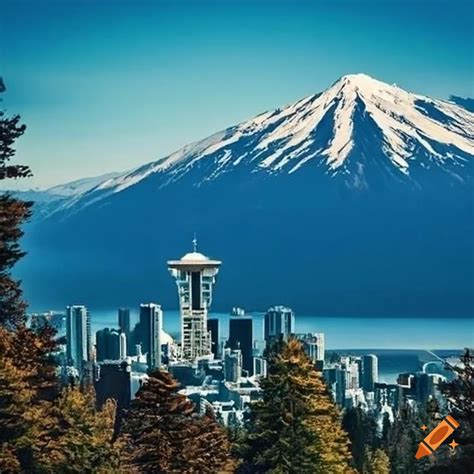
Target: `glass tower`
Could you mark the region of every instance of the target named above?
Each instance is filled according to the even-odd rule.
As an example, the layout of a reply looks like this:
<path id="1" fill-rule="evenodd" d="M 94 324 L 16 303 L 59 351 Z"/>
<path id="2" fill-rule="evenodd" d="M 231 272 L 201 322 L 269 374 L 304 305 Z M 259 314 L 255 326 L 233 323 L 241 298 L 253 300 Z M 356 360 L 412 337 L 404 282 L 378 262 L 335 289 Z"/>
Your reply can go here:
<path id="1" fill-rule="evenodd" d="M 66 335 L 67 341 L 66 348 L 68 363 L 76 368 L 81 375 L 85 364 L 92 360 L 91 330 L 90 326 L 89 313 L 86 307 L 82 305 L 67 306 L 66 313 Z"/>

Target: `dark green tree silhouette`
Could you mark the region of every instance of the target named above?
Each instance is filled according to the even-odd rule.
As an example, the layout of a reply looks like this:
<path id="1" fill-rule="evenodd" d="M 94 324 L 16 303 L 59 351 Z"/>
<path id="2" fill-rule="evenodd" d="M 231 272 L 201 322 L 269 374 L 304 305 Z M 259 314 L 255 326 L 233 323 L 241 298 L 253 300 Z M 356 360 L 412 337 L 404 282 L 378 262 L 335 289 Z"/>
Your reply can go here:
<path id="1" fill-rule="evenodd" d="M 287 343 L 280 342 L 276 350 L 273 346 L 268 369 L 268 377 L 261 381 L 263 399 L 252 406 L 252 415 L 247 427 L 248 432 L 238 451 L 242 462 L 239 471 L 250 473 L 323 473 L 328 474 L 353 472 L 348 436 L 342 428 L 339 412 L 333 402 L 320 374 L 315 370 L 312 362 L 305 353 L 299 341 L 292 339 Z"/>
<path id="2" fill-rule="evenodd" d="M 24 322 L 26 304 L 22 298 L 20 283 L 12 278 L 11 269 L 24 254 L 19 245 L 19 240 L 23 234 L 21 227 L 30 216 L 32 203 L 14 198 L 11 194 L 5 193 L 0 196 L 0 324 L 10 327 L 14 327 Z M 15 164 L 10 164 L 10 160 L 14 157 L 15 153 L 14 143 L 24 133 L 26 126 L 20 123 L 20 115 L 8 117 L 4 109 L 0 109 L 0 180 L 24 178 L 30 176 L 31 172 L 28 166 Z M 4 83 L 0 77 L 0 94 L 5 91 Z"/>
<path id="3" fill-rule="evenodd" d="M 212 413 L 208 412 L 203 416 L 196 413 L 195 404 L 183 395 L 178 393 L 179 383 L 167 372 L 157 370 L 149 374 L 149 378 L 141 387 L 131 405 L 122 422 L 120 441 L 124 444 L 122 459 L 123 467 L 131 472 L 154 473 L 166 472 L 187 473 L 218 473 L 233 472 L 234 464 L 230 456 L 230 444 L 224 430 L 216 421 Z"/>

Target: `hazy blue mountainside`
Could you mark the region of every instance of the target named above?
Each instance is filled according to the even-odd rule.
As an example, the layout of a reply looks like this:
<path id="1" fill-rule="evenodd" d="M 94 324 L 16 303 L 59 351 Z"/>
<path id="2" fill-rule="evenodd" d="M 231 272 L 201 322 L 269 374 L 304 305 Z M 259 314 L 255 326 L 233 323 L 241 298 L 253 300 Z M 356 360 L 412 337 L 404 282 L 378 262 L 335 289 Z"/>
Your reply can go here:
<path id="1" fill-rule="evenodd" d="M 223 260 L 214 302 L 216 308 L 224 310 L 235 305 L 261 309 L 278 302 L 293 306 L 297 311 L 315 314 L 376 315 L 472 315 L 474 275 L 473 163 L 474 153 L 474 114 L 452 102 L 440 101 L 412 94 L 360 74 L 341 78 L 327 90 L 276 111 L 267 112 L 135 170 L 106 179 L 90 189 L 57 202 L 30 225 L 25 241 L 30 253 L 18 270 L 34 307 L 81 302 L 94 306 L 133 304 L 150 299 L 172 309 L 178 305 L 175 287 L 166 269 L 166 259 L 179 257 L 189 250 L 193 232 L 197 233 L 202 252 Z"/>

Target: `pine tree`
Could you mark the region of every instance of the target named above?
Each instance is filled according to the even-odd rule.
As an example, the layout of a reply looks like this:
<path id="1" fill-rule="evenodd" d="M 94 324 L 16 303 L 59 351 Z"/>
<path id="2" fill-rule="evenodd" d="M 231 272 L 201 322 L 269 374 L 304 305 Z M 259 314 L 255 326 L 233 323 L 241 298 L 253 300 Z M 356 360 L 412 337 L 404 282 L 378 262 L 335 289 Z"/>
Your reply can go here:
<path id="1" fill-rule="evenodd" d="M 405 474 L 425 472 L 433 460 L 429 458 L 424 458 L 416 460 L 415 456 L 419 442 L 427 435 L 420 429 L 424 424 L 429 425 L 429 428 L 433 427 L 424 412 L 404 399 L 394 421 L 389 428 L 385 448 L 390 460 L 391 470 L 392 474 Z"/>
<path id="2" fill-rule="evenodd" d="M 252 417 L 248 425 L 248 434 L 244 444 L 240 447 L 239 452 L 242 458 L 241 472 L 262 473 L 266 472 L 285 473 L 352 473 L 348 436 L 341 427 L 340 415 L 332 400 L 320 374 L 314 370 L 312 362 L 306 355 L 300 343 L 293 339 L 272 354 L 269 363 L 268 376 L 261 381 L 263 399 L 252 406 Z"/>
<path id="3" fill-rule="evenodd" d="M 361 473 L 363 471 L 364 463 L 366 459 L 366 453 L 368 448 L 372 449 L 378 445 L 378 440 L 376 434 L 377 427 L 374 418 L 370 416 L 363 410 L 359 406 L 346 411 L 343 417 L 342 426 L 347 433 L 351 442 L 351 450 L 355 466 Z"/>
<path id="4" fill-rule="evenodd" d="M 24 254 L 19 245 L 19 240 L 23 234 L 21 226 L 30 215 L 31 203 L 22 202 L 8 194 L 0 195 L 0 472 L 65 472 L 85 473 L 118 468 L 118 446 L 112 442 L 115 408 L 114 404 L 108 403 L 100 413 L 95 410 L 95 401 L 92 393 L 84 393 L 74 387 L 60 393 L 54 357 L 57 346 L 55 330 L 47 325 L 34 328 L 27 328 L 25 312 L 26 304 L 23 300 L 20 283 L 11 278 L 11 269 Z M 15 153 L 14 142 L 25 132 L 25 126 L 20 124 L 20 116 L 7 117 L 4 110 L 0 110 L 0 180 L 12 178 L 23 178 L 31 175 L 29 168 L 23 165 L 13 165 L 9 163 Z M 6 90 L 0 78 L 0 94 Z"/>
<path id="5" fill-rule="evenodd" d="M 449 472 L 455 474 L 470 473 L 474 472 L 474 356 L 470 349 L 465 349 L 460 358 L 459 364 L 446 366 L 455 374 L 454 380 L 440 384 L 440 389 L 447 400 L 449 413 L 458 421 L 460 425 L 451 438 L 455 439 L 459 445 L 454 452 L 449 450 L 446 456 L 439 458 L 437 464 L 429 470 L 430 474 L 440 474 L 445 472 Z M 451 449 L 445 447 L 444 450 Z"/>
<path id="6" fill-rule="evenodd" d="M 125 445 L 123 452 L 123 466 L 133 472 L 154 473 L 158 472 L 183 473 L 216 473 L 233 472 L 233 463 L 230 457 L 230 446 L 224 431 L 215 420 L 211 412 L 207 412 L 203 417 L 196 413 L 195 404 L 183 395 L 178 393 L 179 385 L 168 372 L 155 371 L 149 374 L 149 379 L 142 385 L 123 420 L 121 430 L 121 440 Z"/>
<path id="7" fill-rule="evenodd" d="M 362 472 L 365 474 L 390 474 L 390 463 L 388 455 L 386 454 L 384 450 L 379 448 L 375 449 L 368 448 L 365 453 L 365 460 Z"/>
<path id="8" fill-rule="evenodd" d="M 16 367 L 10 358 L 0 357 L 0 472 L 14 472 L 18 471 L 21 465 L 20 459 L 21 455 L 18 442 L 29 430 L 31 425 L 28 420 L 27 413 L 30 409 L 31 403 L 35 393 L 30 387 L 26 380 L 25 373 Z M 0 331 L 0 339 L 4 335 L 4 331 Z"/>
<path id="9" fill-rule="evenodd" d="M 8 194 L 2 194 L 0 198 L 0 323 L 10 328 L 24 323 L 26 303 L 22 300 L 22 293 L 19 282 L 14 280 L 11 275 L 11 269 L 14 265 L 24 254 L 19 245 L 19 240 L 23 234 L 21 226 L 30 216 L 32 203 L 19 200 Z M 21 124 L 19 115 L 8 117 L 4 110 L 0 110 L 0 180 L 26 177 L 31 175 L 30 169 L 24 165 L 13 165 L 9 163 L 15 154 L 14 143 L 25 132 L 26 126 Z M 0 77 L 0 94 L 6 90 Z"/>
<path id="10" fill-rule="evenodd" d="M 83 390 L 77 387 L 66 387 L 55 401 L 44 405 L 29 415 L 34 417 L 33 429 L 29 432 L 27 441 L 32 447 L 32 462 L 31 471 L 36 472 L 88 473 L 102 471 L 111 471 L 119 468 L 119 455 L 120 443 L 113 441 L 116 406 L 114 402 L 110 401 L 106 402 L 102 410 L 97 411 L 95 407 L 95 397 L 91 389 Z"/>

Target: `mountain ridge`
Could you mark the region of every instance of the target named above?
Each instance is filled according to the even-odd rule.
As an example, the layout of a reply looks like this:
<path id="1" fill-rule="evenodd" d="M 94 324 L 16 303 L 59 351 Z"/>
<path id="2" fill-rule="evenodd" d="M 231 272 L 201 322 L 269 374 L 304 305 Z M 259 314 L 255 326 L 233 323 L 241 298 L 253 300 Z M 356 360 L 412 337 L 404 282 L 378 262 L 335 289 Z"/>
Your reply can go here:
<path id="1" fill-rule="evenodd" d="M 262 309 L 279 301 L 305 313 L 343 315 L 474 314 L 472 291 L 474 283 L 474 228 L 472 191 L 474 115 L 450 102 L 424 98 L 364 76 L 345 76 L 324 91 L 279 109 L 265 113 L 185 147 L 172 154 L 101 183 L 86 192 L 64 200 L 42 220 L 33 223 L 25 242 L 30 253 L 20 268 L 29 299 L 36 302 L 60 298 L 65 303 L 78 300 L 105 305 L 155 300 L 169 307 L 176 307 L 176 291 L 166 269 L 165 260 L 185 254 L 193 231 L 199 234 L 203 251 L 224 261 L 214 304 L 220 309 L 237 305 Z"/>

